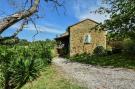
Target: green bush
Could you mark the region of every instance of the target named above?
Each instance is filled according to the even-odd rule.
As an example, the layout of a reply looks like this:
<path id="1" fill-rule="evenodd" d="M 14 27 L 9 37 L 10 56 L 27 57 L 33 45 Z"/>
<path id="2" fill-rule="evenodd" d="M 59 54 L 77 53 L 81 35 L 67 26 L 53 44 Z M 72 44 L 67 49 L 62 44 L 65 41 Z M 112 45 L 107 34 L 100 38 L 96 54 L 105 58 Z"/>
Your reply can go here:
<path id="1" fill-rule="evenodd" d="M 28 48 L 22 47 L 14 47 L 10 48 L 5 49 L 7 50 L 2 50 L 0 56 L 2 57 L 1 64 L 1 71 L 3 79 L 2 82 L 3 88 L 8 89 L 15 89 L 13 88 L 19 89 L 21 87 L 27 82 L 32 79 L 35 79 L 37 75 L 38 77 L 39 68 L 38 64 L 37 59 L 35 59 L 33 54 L 31 54 L 31 52 Z"/>
<path id="2" fill-rule="evenodd" d="M 123 47 L 123 42 L 121 41 L 110 41 L 109 40 L 108 45 L 112 47 L 112 52 L 113 54 L 117 54 L 122 53 Z"/>
<path id="3" fill-rule="evenodd" d="M 106 52 L 103 46 L 98 46 L 95 48 L 93 53 L 96 55 L 104 55 Z"/>
<path id="4" fill-rule="evenodd" d="M 124 51 L 125 52 L 129 54 L 135 54 L 135 42 L 133 40 L 129 39 L 126 39 L 123 41 Z"/>
<path id="5" fill-rule="evenodd" d="M 106 51 L 107 55 L 111 55 L 112 53 L 112 47 L 108 45 L 107 46 Z"/>
<path id="6" fill-rule="evenodd" d="M 52 57 L 51 50 L 53 49 L 54 45 L 50 42 L 39 41 L 37 42 L 33 42 L 26 46 L 18 46 L 20 45 L 12 46 L 0 46 L 0 80 L 2 81 L 0 81 L 2 88 L 9 89 L 18 89 L 22 87 L 26 83 L 35 79 L 39 76 L 40 70 L 41 70 L 51 62 Z"/>
<path id="7" fill-rule="evenodd" d="M 91 55 L 86 53 L 82 53 L 84 54 L 78 54 L 74 56 L 69 58 L 72 62 L 73 61 L 83 62 L 88 59 Z"/>

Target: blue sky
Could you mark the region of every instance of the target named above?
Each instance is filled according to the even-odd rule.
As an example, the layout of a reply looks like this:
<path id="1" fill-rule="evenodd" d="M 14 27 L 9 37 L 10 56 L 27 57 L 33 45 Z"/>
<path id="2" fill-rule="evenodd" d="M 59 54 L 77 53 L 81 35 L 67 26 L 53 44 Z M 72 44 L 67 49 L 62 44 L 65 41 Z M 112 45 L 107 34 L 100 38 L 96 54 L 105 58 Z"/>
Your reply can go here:
<path id="1" fill-rule="evenodd" d="M 94 20 L 98 22 L 103 22 L 103 21 L 108 18 L 103 15 L 98 14 L 90 13 L 90 11 L 94 11 L 95 10 L 99 7 L 102 6 L 101 1 L 102 0 L 65 0 L 65 1 L 64 5 L 66 9 L 62 8 L 64 7 L 59 7 L 58 10 L 58 12 L 55 10 L 51 2 L 47 4 L 43 2 L 45 0 L 41 0 L 40 6 L 39 9 L 39 13 L 38 13 L 42 18 L 35 20 L 35 21 L 37 25 L 38 31 L 39 29 L 39 34 L 35 36 L 35 40 L 40 40 L 51 39 L 55 38 L 57 34 L 60 34 L 64 32 L 67 28 L 67 27 L 80 21 L 88 18 Z M 1 0 L 0 3 L 0 16 L 1 16 L 0 18 L 4 17 L 5 15 L 9 15 L 15 12 L 19 9 L 21 9 L 21 8 L 9 6 L 9 4 L 13 4 L 15 3 L 8 2 L 6 2 L 11 0 Z M 33 39 L 34 34 L 36 34 L 36 30 L 33 25 L 33 24 L 30 23 L 23 31 L 18 34 L 18 37 L 21 39 L 26 39 L 30 41 L 34 40 Z M 18 23 L 8 28 L 8 30 L 3 33 L 2 36 L 7 36 L 12 35 L 13 32 L 19 27 L 19 23 Z M 21 5 L 21 1 L 23 2 L 23 0 L 19 0 L 20 1 L 16 4 L 19 6 Z M 4 14 L 2 13 L 4 10 Z M 14 1 L 16 0 L 12 0 Z M 59 11 L 59 15 L 58 13 Z"/>

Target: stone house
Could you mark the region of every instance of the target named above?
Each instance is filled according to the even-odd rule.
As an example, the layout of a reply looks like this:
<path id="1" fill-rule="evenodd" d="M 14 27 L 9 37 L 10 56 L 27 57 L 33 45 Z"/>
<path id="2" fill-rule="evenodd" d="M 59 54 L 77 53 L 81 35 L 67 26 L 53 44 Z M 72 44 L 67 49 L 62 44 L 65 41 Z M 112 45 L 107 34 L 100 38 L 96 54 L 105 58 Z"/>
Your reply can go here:
<path id="1" fill-rule="evenodd" d="M 75 55 L 76 54 L 86 53 L 90 53 L 92 54 L 94 49 L 98 46 L 104 46 L 102 47 L 106 48 L 106 32 L 100 29 L 99 25 L 100 24 L 95 21 L 88 19 L 87 19 L 70 26 L 69 26 L 65 33 L 64 33 L 57 37 L 55 39 L 57 43 L 57 49 L 58 53 L 60 56 L 67 55 L 67 54 L 71 56 Z"/>

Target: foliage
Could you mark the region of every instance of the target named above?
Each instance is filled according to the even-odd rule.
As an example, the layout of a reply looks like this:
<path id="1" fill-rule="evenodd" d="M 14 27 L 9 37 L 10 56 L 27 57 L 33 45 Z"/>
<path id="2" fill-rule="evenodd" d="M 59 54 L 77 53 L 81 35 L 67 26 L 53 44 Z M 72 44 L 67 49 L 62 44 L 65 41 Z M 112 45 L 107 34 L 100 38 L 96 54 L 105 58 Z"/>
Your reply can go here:
<path id="1" fill-rule="evenodd" d="M 84 54 L 78 54 L 74 56 L 68 58 L 72 61 L 75 61 L 83 63 L 84 61 L 88 59 L 91 55 L 86 53 L 82 53 Z"/>
<path id="2" fill-rule="evenodd" d="M 0 38 L 0 44 L 3 45 L 14 45 L 18 43 L 19 43 L 19 39 L 17 38 L 12 38 L 6 37 L 8 38 Z"/>
<path id="3" fill-rule="evenodd" d="M 97 11 L 102 14 L 103 13 L 109 13 L 110 17 L 110 19 L 106 20 L 104 24 L 103 23 L 104 28 L 105 26 L 106 28 L 110 34 L 109 33 L 109 37 L 113 39 L 122 40 L 124 38 L 129 38 L 134 39 L 135 37 L 135 17 L 134 19 L 135 15 L 135 1 L 133 0 L 103 0 L 106 5 L 107 3 L 107 6 L 105 7 L 100 7 Z"/>
<path id="4" fill-rule="evenodd" d="M 20 39 L 16 37 L 14 38 L 10 37 L 12 38 L 8 37 L 4 37 L 6 38 L 0 38 L 0 45 L 28 45 L 30 42 L 24 39 Z"/>
<path id="5" fill-rule="evenodd" d="M 29 45 L 30 42 L 24 39 L 19 39 L 19 43 L 18 41 L 17 45 Z"/>
<path id="6" fill-rule="evenodd" d="M 108 50 L 108 46 L 110 46 L 111 48 L 110 50 L 112 49 L 112 52 L 114 54 L 114 53 L 126 53 L 126 54 L 134 54 L 135 53 L 135 40 L 133 40 L 129 38 L 124 39 L 123 41 L 110 41 L 110 42 L 109 41 L 107 46 L 107 50 Z M 111 52 L 111 51 L 110 52 Z"/>
<path id="7" fill-rule="evenodd" d="M 76 55 L 72 57 L 70 57 L 70 60 L 73 61 L 77 61 L 77 62 L 89 64 L 99 66 L 105 66 L 118 67 L 131 68 L 135 68 L 135 57 L 130 55 L 124 54 L 117 54 L 103 56 L 105 55 L 102 56 L 100 55 L 101 56 L 86 54 L 79 54 L 81 55 Z"/>
<path id="8" fill-rule="evenodd" d="M 63 74 L 59 73 L 55 67 L 56 66 L 48 66 L 45 71 L 43 71 L 42 70 L 41 75 L 38 79 L 37 77 L 37 80 L 31 81 L 33 82 L 28 83 L 23 87 L 21 88 L 24 89 L 86 89 L 84 88 L 83 88 L 71 82 L 71 81 L 64 78 Z"/>
<path id="9" fill-rule="evenodd" d="M 111 55 L 112 53 L 112 47 L 108 45 L 107 45 L 106 49 L 106 53 L 107 55 Z"/>
<path id="10" fill-rule="evenodd" d="M 30 44 L 26 46 L 18 46 L 20 45 L 12 46 L 1 46 L 0 49 L 0 63 L 1 83 L 3 88 L 8 89 L 18 89 L 22 87 L 24 85 L 29 81 L 31 81 L 37 78 L 39 75 L 40 70 L 46 66 L 47 66 L 51 59 L 52 58 L 50 50 L 53 49 L 53 44 L 50 42 L 44 41 L 41 41 L 37 42 L 33 42 Z"/>
<path id="11" fill-rule="evenodd" d="M 105 50 L 103 46 L 97 46 L 94 50 L 94 54 L 97 55 L 101 55 L 105 54 L 106 51 Z"/>
<path id="12" fill-rule="evenodd" d="M 129 39 L 125 39 L 123 42 L 124 52 L 128 53 L 129 54 L 135 54 L 135 44 L 134 40 Z"/>
<path id="13" fill-rule="evenodd" d="M 111 41 L 112 43 L 111 47 L 112 45 L 112 53 L 114 54 L 118 53 L 122 53 L 123 47 L 123 42 L 121 41 Z"/>
<path id="14" fill-rule="evenodd" d="M 55 43 L 54 41 L 49 40 L 45 41 L 46 42 L 42 41 L 44 42 L 40 41 L 33 42 L 29 45 L 33 48 L 37 48 L 34 50 L 32 50 L 37 52 L 39 53 L 35 56 L 38 58 L 46 59 L 45 60 L 45 62 L 51 62 L 52 57 L 53 57 L 52 53 L 52 49 L 54 49 Z"/>

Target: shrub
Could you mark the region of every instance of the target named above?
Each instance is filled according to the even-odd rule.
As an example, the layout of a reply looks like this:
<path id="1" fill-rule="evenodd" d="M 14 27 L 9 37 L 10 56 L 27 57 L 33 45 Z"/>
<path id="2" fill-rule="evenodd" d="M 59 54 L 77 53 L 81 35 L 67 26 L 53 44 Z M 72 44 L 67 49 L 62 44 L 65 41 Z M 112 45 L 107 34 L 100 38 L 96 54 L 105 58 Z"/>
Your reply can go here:
<path id="1" fill-rule="evenodd" d="M 108 45 L 110 45 L 112 48 L 112 52 L 113 54 L 122 53 L 123 47 L 123 45 L 122 41 L 110 41 Z"/>
<path id="2" fill-rule="evenodd" d="M 6 89 L 18 89 L 20 88 L 29 81 L 31 81 L 37 78 L 39 74 L 40 70 L 41 70 L 51 62 L 52 57 L 51 52 L 52 47 L 53 49 L 53 45 L 51 43 L 47 42 L 33 42 L 27 46 L 18 46 L 20 45 L 14 46 L 0 46 L 0 79 L 2 81 L 0 81 L 2 85 L 1 86 Z"/>
<path id="3" fill-rule="evenodd" d="M 3 87 L 6 89 L 14 89 L 14 88 L 18 89 L 24 85 L 25 83 L 34 79 L 38 76 L 39 70 L 43 67 L 42 64 L 42 59 L 39 59 L 35 58 L 35 54 L 31 51 L 33 50 L 23 47 L 14 47 L 10 48 L 5 49 L 7 50 L 2 50 L 0 57 L 1 56 L 2 58 L 1 63 L 1 67 L 0 67 L 3 79 Z"/>
<path id="4" fill-rule="evenodd" d="M 96 55 L 104 55 L 106 52 L 103 46 L 98 46 L 95 48 L 93 53 Z"/>
<path id="5" fill-rule="evenodd" d="M 111 55 L 112 53 L 112 47 L 108 45 L 106 49 L 106 51 L 107 55 Z"/>
<path id="6" fill-rule="evenodd" d="M 134 54 L 135 52 L 135 42 L 133 40 L 129 39 L 126 39 L 123 41 L 124 51 L 125 52 L 129 54 Z"/>
<path id="7" fill-rule="evenodd" d="M 68 58 L 72 61 L 84 62 L 92 55 L 85 53 L 81 54 L 76 54 L 75 56 Z"/>

